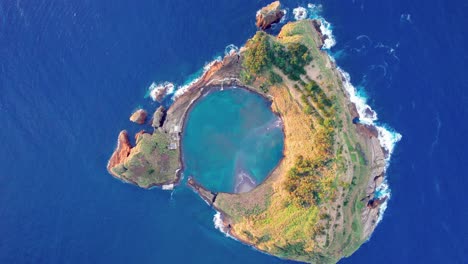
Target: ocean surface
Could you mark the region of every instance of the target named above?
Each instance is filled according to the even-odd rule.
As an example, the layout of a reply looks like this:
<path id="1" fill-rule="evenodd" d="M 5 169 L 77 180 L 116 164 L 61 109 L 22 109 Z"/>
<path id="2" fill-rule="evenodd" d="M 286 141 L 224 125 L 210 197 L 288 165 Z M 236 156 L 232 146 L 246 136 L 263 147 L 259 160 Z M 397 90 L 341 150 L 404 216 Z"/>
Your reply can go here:
<path id="1" fill-rule="evenodd" d="M 255 12 L 268 1 L 195 1 L 167 0 L 130 2 L 126 1 L 0 1 L 0 240 L 0 263 L 288 263 L 282 260 L 260 253 L 225 236 L 213 226 L 214 211 L 189 189 L 180 187 L 173 191 L 143 190 L 115 179 L 106 172 L 107 161 L 115 146 L 118 133 L 123 128 L 135 133 L 139 128 L 128 120 L 129 114 L 139 106 L 153 110 L 158 104 L 146 97 L 150 83 L 169 81 L 180 87 L 196 78 L 206 63 L 223 54 L 230 43 L 240 47 L 255 31 Z M 341 68 L 348 73 L 359 93 L 378 114 L 379 121 L 401 134 L 403 138 L 395 147 L 387 173 L 391 196 L 383 218 L 370 240 L 353 255 L 339 263 L 468 263 L 468 206 L 466 192 L 468 184 L 468 143 L 468 83 L 465 79 L 468 68 L 468 3 L 463 0 L 391 0 L 374 1 L 358 0 L 331 0 L 310 3 L 322 6 L 320 15 L 329 22 L 336 43 L 329 51 Z M 299 6 L 310 9 L 308 1 L 281 1 L 288 9 L 288 19 L 293 19 L 293 10 Z"/>
<path id="2" fill-rule="evenodd" d="M 183 175 L 187 177 L 191 176 L 199 183 L 208 189 L 215 192 L 247 192 L 262 182 L 276 166 L 283 156 L 284 138 L 281 119 L 271 111 L 270 103 L 263 97 L 241 88 L 224 88 L 221 90 L 210 92 L 195 103 L 188 115 L 182 135 L 182 152 L 184 163 Z"/>

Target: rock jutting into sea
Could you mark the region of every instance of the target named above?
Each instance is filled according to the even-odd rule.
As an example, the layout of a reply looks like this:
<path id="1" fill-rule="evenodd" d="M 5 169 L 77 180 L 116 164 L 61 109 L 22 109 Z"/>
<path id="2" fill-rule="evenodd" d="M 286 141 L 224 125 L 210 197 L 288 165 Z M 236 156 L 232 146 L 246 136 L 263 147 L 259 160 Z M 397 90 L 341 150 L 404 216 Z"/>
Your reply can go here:
<path id="1" fill-rule="evenodd" d="M 162 126 L 162 125 L 164 121 L 166 108 L 165 110 L 164 106 L 161 106 L 157 108 L 153 115 L 152 120 L 152 127 L 156 129 Z"/>
<path id="2" fill-rule="evenodd" d="M 118 137 L 117 146 L 108 163 L 107 167 L 110 173 L 114 175 L 110 169 L 122 163 L 129 155 L 132 147 L 129 140 L 127 131 L 124 130 L 120 132 Z"/>

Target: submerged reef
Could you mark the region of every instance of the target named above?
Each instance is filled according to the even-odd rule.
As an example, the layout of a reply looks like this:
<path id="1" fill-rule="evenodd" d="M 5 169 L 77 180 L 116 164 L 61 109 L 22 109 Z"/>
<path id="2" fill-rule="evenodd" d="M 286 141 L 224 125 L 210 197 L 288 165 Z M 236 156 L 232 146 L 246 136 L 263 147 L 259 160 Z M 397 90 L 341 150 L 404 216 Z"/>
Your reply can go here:
<path id="1" fill-rule="evenodd" d="M 218 212 L 216 216 L 216 225 L 228 235 L 259 250 L 282 258 L 312 263 L 336 263 L 339 259 L 350 255 L 369 239 L 377 224 L 388 196 L 381 195 L 379 189 L 385 182 L 385 172 L 392 149 L 381 142 L 385 131 L 366 120 L 374 120 L 375 113 L 370 109 L 357 104 L 347 74 L 341 71 L 323 48 L 330 38 L 322 33 L 323 21 L 311 19 L 285 23 L 277 37 L 260 30 L 237 52 L 231 52 L 222 59 L 212 62 L 206 69 L 202 76 L 180 92 L 168 109 L 160 108 L 153 115 L 152 125 L 154 129 L 153 133 L 139 132 L 136 137 L 136 146 L 131 146 L 126 132 L 122 131 L 119 136 L 117 147 L 108 164 L 108 170 L 115 177 L 145 188 L 178 184 L 180 180 L 179 172 L 183 166 L 180 147 L 180 134 L 183 130 L 187 114 L 194 102 L 213 89 L 221 87 L 236 86 L 259 94 L 271 101 L 271 109 L 281 118 L 284 128 L 284 156 L 279 164 L 263 182 L 251 190 L 235 193 L 217 193 L 207 189 L 190 176 L 186 183 Z M 263 30 L 281 19 L 279 1 L 257 12 L 257 26 Z"/>

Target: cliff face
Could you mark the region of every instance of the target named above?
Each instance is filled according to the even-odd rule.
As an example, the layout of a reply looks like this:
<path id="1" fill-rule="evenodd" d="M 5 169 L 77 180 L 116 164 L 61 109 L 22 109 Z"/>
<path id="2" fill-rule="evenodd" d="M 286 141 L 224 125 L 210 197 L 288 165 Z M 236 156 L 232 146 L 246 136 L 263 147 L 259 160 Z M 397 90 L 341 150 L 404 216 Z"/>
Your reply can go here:
<path id="1" fill-rule="evenodd" d="M 113 168 L 120 164 L 124 162 L 129 155 L 132 147 L 129 140 L 127 131 L 124 130 L 120 132 L 118 137 L 117 146 L 110 159 L 108 163 L 107 168 L 109 172 L 110 173 L 115 176 L 117 177 L 119 176 L 112 172 L 112 168 Z"/>
<path id="2" fill-rule="evenodd" d="M 281 5 L 279 1 L 276 1 L 262 8 L 262 9 L 257 12 L 256 19 L 256 26 L 261 29 L 264 30 L 270 28 L 272 24 L 279 22 L 284 15 L 284 11 L 281 10 Z"/>

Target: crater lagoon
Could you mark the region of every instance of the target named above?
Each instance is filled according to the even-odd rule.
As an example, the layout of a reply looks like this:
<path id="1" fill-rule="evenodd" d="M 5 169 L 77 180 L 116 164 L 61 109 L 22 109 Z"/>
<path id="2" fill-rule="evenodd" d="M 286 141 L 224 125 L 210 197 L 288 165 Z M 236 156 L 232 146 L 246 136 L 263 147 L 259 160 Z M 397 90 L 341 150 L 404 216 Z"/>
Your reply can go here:
<path id="1" fill-rule="evenodd" d="M 278 164 L 283 157 L 284 137 L 281 119 L 271 111 L 271 103 L 260 95 L 242 88 L 232 87 L 211 91 L 197 101 L 187 115 L 184 131 L 182 135 L 182 153 L 184 165 L 184 175 L 193 177 L 197 182 L 213 192 L 245 192 L 249 191 L 262 182 Z"/>

